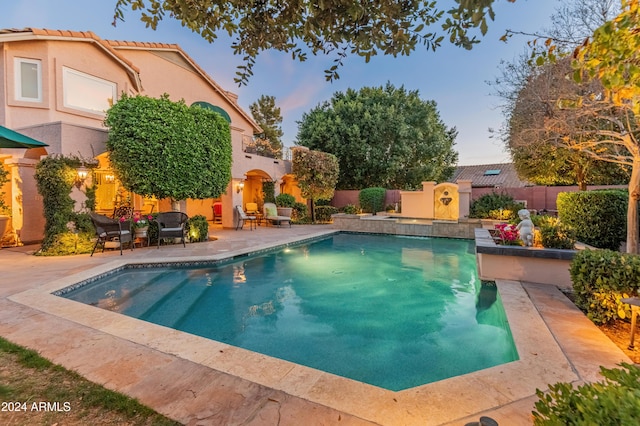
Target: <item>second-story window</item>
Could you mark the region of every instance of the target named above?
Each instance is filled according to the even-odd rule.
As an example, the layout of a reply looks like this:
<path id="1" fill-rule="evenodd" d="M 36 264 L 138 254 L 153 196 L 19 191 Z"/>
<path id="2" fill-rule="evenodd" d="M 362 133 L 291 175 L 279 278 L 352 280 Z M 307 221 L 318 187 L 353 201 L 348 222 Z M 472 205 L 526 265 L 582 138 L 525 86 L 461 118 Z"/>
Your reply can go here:
<path id="1" fill-rule="evenodd" d="M 38 102 L 42 102 L 42 84 L 41 61 L 32 59 L 19 58 L 15 58 L 15 94 L 16 100 L 23 101 Z"/>
<path id="2" fill-rule="evenodd" d="M 116 84 L 112 82 L 69 68 L 63 67 L 63 82 L 64 104 L 65 107 L 103 115 L 110 108 L 114 101 L 116 94 Z"/>

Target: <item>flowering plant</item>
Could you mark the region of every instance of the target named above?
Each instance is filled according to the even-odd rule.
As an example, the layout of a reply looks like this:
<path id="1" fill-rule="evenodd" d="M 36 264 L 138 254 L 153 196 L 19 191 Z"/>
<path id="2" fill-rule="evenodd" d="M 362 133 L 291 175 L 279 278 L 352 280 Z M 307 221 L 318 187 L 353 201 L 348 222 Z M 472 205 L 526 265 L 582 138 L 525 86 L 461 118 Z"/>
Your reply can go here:
<path id="1" fill-rule="evenodd" d="M 515 225 L 505 224 L 496 224 L 495 227 L 499 234 L 501 239 L 502 244 L 507 245 L 521 245 L 520 239 L 519 237 L 519 233 Z"/>
<path id="2" fill-rule="evenodd" d="M 153 216 L 151 215 L 142 216 L 138 215 L 134 215 L 133 219 L 132 220 L 134 228 L 139 228 L 148 227 L 150 223 L 151 220 L 153 220 Z"/>

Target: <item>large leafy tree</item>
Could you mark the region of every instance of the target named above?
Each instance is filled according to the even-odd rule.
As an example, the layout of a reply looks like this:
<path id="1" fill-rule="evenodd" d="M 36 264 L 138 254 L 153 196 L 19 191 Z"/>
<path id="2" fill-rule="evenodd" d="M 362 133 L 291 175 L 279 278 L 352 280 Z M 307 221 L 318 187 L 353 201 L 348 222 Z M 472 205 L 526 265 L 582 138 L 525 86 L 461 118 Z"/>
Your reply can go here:
<path id="1" fill-rule="evenodd" d="M 554 139 L 557 146 L 585 153 L 596 159 L 631 167 L 631 175 L 628 186 L 629 198 L 627 213 L 627 252 L 638 253 L 638 202 L 640 198 L 640 148 L 638 128 L 640 113 L 640 26 L 640 8 L 638 0 L 621 0 L 620 12 L 600 26 L 573 51 L 573 80 L 580 84 L 580 91 L 559 99 L 555 102 L 564 113 L 550 115 L 545 124 L 550 134 L 559 136 Z M 553 63 L 558 56 L 554 38 L 547 38 L 544 44 L 548 48 L 538 55 L 536 62 L 541 64 L 548 60 Z"/>
<path id="2" fill-rule="evenodd" d="M 304 114 L 299 124 L 297 144 L 336 155 L 340 164 L 340 176 L 337 189 L 359 189 L 369 187 L 380 187 L 404 189 L 416 188 L 425 180 L 444 181 L 452 175 L 458 154 L 452 149 L 457 132 L 454 128 L 447 128 L 439 117 L 435 102 L 421 100 L 418 91 L 408 91 L 403 88 L 396 88 L 389 83 L 384 87 L 366 88 L 335 93 L 331 99 Z"/>
<path id="3" fill-rule="evenodd" d="M 225 192 L 231 176 L 232 151 L 229 124 L 217 113 L 197 106 L 189 107 L 184 101 L 172 102 L 166 94 L 159 98 L 140 96 L 132 97 L 125 95 L 107 111 L 105 124 L 109 129 L 107 148 L 112 166 L 118 178 L 126 189 L 141 195 L 176 200 L 214 198 Z"/>
<path id="4" fill-rule="evenodd" d="M 276 106 L 275 96 L 262 95 L 258 100 L 250 105 L 249 108 L 254 119 L 264 131 L 259 137 L 268 142 L 271 152 L 278 153 L 277 157 L 281 158 L 282 149 L 283 145 L 281 139 L 283 135 L 281 124 L 283 120 L 280 108 Z"/>
<path id="5" fill-rule="evenodd" d="M 587 184 L 619 184 L 628 182 L 628 170 L 618 165 L 599 160 L 580 150 L 568 149 L 546 133 L 545 121 L 552 116 L 562 116 L 565 112 L 556 104 L 559 98 L 579 94 L 584 88 L 567 80 L 566 75 L 571 71 L 567 59 L 558 63 L 545 61 L 545 56 L 539 56 L 540 65 L 531 60 L 532 52 L 547 53 L 535 43 L 530 43 L 529 49 L 513 60 L 501 62 L 499 76 L 491 83 L 496 95 L 502 99 L 501 107 L 506 118 L 505 123 L 499 133 L 510 153 L 516 169 L 521 177 L 540 185 L 565 185 L 576 184 L 585 190 Z M 551 28 L 544 30 L 554 42 L 553 54 L 557 57 L 558 53 L 573 49 L 601 25 L 619 12 L 619 2 L 615 0 L 573 0 L 562 4 L 553 14 Z"/>
<path id="6" fill-rule="evenodd" d="M 612 103 L 616 109 L 624 114 L 622 119 L 615 117 L 610 118 L 611 127 L 599 132 L 603 139 L 594 142 L 586 141 L 575 145 L 575 149 L 580 149 L 602 159 L 631 166 L 632 172 L 628 187 L 629 195 L 629 203 L 627 213 L 627 252 L 638 253 L 638 202 L 640 198 L 640 147 L 638 129 L 640 114 L 640 8 L 638 0 L 621 0 L 622 9 L 621 13 L 601 26 L 580 46 L 574 52 L 574 78 L 578 81 L 592 81 L 597 78 L 602 83 L 604 90 L 595 96 L 588 94 L 575 99 L 574 107 L 579 110 L 583 110 L 583 105 L 604 102 Z"/>
<path id="7" fill-rule="evenodd" d="M 337 158 L 331 154 L 323 152 L 304 149 L 300 147 L 293 149 L 292 167 L 292 171 L 296 178 L 303 197 L 311 200 L 311 209 L 312 221 L 315 221 L 315 202 L 321 199 L 332 199 L 339 174 L 339 166 Z"/>
<path id="8" fill-rule="evenodd" d="M 597 93 L 602 90 L 600 84 L 595 80 L 589 85 L 580 85 L 565 77 L 572 70 L 568 58 L 533 69 L 523 88 L 519 91 L 509 115 L 506 143 L 519 175 L 537 184 L 548 185 L 578 184 L 583 191 L 588 184 L 623 184 L 629 181 L 629 169 L 622 165 L 600 160 L 586 152 L 575 148 L 575 142 L 589 139 L 593 141 L 602 139 L 591 130 L 607 128 L 609 123 L 598 115 L 606 112 L 601 108 L 597 109 L 598 114 L 584 114 L 576 115 L 576 110 L 564 108 L 559 100 L 570 98 L 585 92 Z M 605 114 L 616 116 L 616 112 L 610 109 Z M 592 107 L 591 112 L 597 112 Z"/>
<path id="9" fill-rule="evenodd" d="M 368 60 L 379 53 L 386 55 L 408 55 L 420 45 L 435 50 L 447 35 L 452 43 L 469 49 L 479 41 L 474 29 L 485 35 L 487 29 L 487 21 L 495 16 L 492 6 L 495 0 L 456 0 L 456 4 L 442 0 L 409 0 L 400 2 L 391 0 L 324 0 L 320 1 L 296 0 L 241 1 L 216 0 L 118 0 L 115 7 L 114 24 L 123 19 L 127 8 L 141 12 L 141 21 L 154 30 L 166 14 L 175 19 L 210 42 L 214 42 L 221 32 L 233 37 L 232 50 L 244 58 L 244 64 L 238 68 L 236 81 L 241 84 L 248 82 L 256 58 L 260 52 L 273 49 L 289 53 L 294 58 L 304 62 L 308 53 L 333 55 L 334 63 L 325 73 L 328 80 L 339 78 L 337 70 L 347 55 L 359 55 Z M 439 3 L 450 10 L 438 8 Z M 432 28 L 440 25 L 440 30 Z"/>

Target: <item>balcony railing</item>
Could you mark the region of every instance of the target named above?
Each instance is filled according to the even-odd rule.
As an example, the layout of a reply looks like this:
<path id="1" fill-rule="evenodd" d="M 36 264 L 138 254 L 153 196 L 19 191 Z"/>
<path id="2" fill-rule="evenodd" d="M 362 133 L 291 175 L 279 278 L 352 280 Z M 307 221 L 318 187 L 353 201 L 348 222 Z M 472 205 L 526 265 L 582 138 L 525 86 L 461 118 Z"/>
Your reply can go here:
<path id="1" fill-rule="evenodd" d="M 244 135 L 242 145 L 242 149 L 245 153 L 258 155 L 269 158 L 291 160 L 291 150 L 289 147 L 285 147 L 281 150 L 274 150 L 271 146 L 268 141 L 261 139 L 254 139 Z"/>

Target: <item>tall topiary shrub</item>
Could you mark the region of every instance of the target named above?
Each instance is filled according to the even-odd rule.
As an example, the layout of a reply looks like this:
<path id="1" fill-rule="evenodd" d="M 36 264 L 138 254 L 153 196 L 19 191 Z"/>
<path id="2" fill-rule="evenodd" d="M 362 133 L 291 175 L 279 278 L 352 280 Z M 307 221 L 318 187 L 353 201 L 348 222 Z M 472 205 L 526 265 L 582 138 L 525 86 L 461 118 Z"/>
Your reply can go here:
<path id="1" fill-rule="evenodd" d="M 111 163 L 117 176 L 127 190 L 143 196 L 154 196 L 158 198 L 170 198 L 174 200 L 216 198 L 226 191 L 231 175 L 232 150 L 229 123 L 216 112 L 196 106 L 188 107 L 184 101 L 171 102 L 166 94 L 158 99 L 142 96 L 129 97 L 125 95 L 108 110 L 105 123 L 109 130 L 107 146 Z"/>
<path id="2" fill-rule="evenodd" d="M 579 241 L 595 247 L 614 250 L 618 250 L 621 242 L 626 239 L 626 221 L 628 198 L 628 193 L 624 190 L 597 190 L 593 191 L 567 192 L 558 194 L 557 201 L 558 214 L 563 223 L 573 228 Z"/>
<path id="3" fill-rule="evenodd" d="M 371 213 L 375 214 L 378 211 L 384 209 L 384 204 L 386 189 L 378 187 L 373 187 L 362 189 L 359 193 L 359 202 L 360 206 L 364 212 Z"/>

